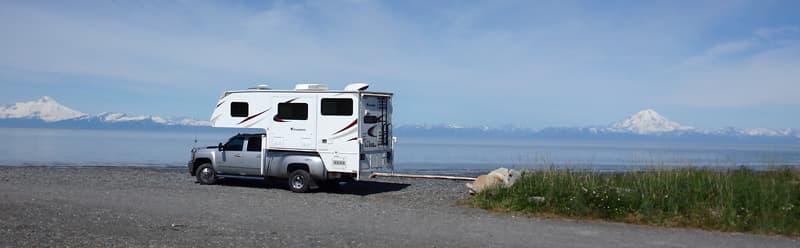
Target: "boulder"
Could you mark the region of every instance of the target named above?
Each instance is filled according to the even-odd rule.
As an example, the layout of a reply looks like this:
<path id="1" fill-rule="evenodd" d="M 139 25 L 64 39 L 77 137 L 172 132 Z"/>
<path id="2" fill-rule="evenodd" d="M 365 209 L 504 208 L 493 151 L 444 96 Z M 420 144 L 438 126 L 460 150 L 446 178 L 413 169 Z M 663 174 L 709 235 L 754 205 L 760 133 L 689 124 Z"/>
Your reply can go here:
<path id="1" fill-rule="evenodd" d="M 521 175 L 521 173 L 512 169 L 504 168 L 500 168 L 496 169 L 487 174 L 479 176 L 473 183 L 467 183 L 466 185 L 469 189 L 469 193 L 472 194 L 476 193 L 488 188 L 499 187 L 508 187 L 512 186 Z"/>

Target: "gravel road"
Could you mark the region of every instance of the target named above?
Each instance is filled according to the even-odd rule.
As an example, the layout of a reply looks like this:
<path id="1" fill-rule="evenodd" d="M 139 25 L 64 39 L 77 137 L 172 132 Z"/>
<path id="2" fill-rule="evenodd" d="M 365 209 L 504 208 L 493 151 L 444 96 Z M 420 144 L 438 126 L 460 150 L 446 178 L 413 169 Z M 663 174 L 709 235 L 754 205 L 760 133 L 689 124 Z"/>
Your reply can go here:
<path id="1" fill-rule="evenodd" d="M 327 247 L 652 247 L 800 247 L 800 240 L 791 238 L 667 228 L 659 228 L 613 223 L 524 217 L 493 213 L 456 204 L 467 197 L 462 181 L 402 179 L 390 178 L 344 185 L 338 190 L 301 194 L 291 193 L 280 183 L 229 180 L 221 185 L 200 185 L 182 169 L 109 168 L 0 167 L 0 247 Z"/>

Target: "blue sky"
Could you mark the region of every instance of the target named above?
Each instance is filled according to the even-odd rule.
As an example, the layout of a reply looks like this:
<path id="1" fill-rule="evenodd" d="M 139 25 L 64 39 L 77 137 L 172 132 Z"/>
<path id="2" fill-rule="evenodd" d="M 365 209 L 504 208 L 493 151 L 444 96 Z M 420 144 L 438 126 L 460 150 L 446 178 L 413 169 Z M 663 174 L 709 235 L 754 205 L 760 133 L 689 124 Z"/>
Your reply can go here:
<path id="1" fill-rule="evenodd" d="M 218 1 L 137 2 L 133 1 L 0 1 L 0 104 L 25 101 L 48 95 L 73 108 L 90 113 L 106 111 L 208 119 L 218 96 L 225 90 L 245 88 L 264 83 L 274 88 L 292 88 L 296 82 L 319 82 L 340 89 L 348 82 L 369 82 L 373 90 L 394 91 L 397 123 L 451 123 L 499 126 L 509 124 L 526 127 L 601 125 L 614 122 L 642 109 L 651 108 L 679 123 L 700 127 L 800 127 L 800 2 L 796 1 L 512 1 L 351 1 Z"/>

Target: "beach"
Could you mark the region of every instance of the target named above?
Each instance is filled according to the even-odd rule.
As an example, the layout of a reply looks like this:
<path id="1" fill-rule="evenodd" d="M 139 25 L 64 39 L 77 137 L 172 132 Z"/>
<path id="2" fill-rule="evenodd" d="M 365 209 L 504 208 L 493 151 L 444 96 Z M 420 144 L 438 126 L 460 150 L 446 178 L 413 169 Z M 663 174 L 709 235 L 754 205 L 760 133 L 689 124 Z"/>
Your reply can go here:
<path id="1" fill-rule="evenodd" d="M 642 247 L 799 247 L 800 240 L 787 237 L 718 232 L 693 229 L 663 228 L 594 221 L 518 216 L 507 213 L 494 213 L 470 207 L 463 203 L 469 196 L 463 182 L 446 180 L 388 178 L 342 185 L 339 189 L 300 194 L 289 192 L 282 181 L 226 180 L 219 185 L 201 185 L 183 169 L 169 168 L 103 167 L 36 167 L 0 166 L 0 230 L 2 247 L 318 247 Z"/>

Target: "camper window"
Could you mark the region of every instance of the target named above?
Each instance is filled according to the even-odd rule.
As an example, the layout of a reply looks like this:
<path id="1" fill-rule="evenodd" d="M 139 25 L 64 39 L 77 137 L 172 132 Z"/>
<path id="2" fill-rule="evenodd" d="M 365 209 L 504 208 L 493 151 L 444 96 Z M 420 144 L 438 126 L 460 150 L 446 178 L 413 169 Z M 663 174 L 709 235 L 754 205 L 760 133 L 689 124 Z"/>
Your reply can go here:
<path id="1" fill-rule="evenodd" d="M 325 98 L 321 100 L 321 115 L 347 116 L 351 116 L 353 113 L 353 100 L 349 98 Z"/>
<path id="2" fill-rule="evenodd" d="M 373 124 L 378 123 L 379 120 L 378 117 L 377 117 L 373 115 L 367 115 L 363 117 L 365 125 L 366 124 Z"/>
<path id="3" fill-rule="evenodd" d="M 278 103 L 278 118 L 286 120 L 308 120 L 308 104 L 304 103 Z"/>
<path id="4" fill-rule="evenodd" d="M 230 113 L 232 117 L 247 117 L 249 113 L 248 107 L 249 109 L 249 107 L 247 102 L 231 102 L 230 108 Z"/>
<path id="5" fill-rule="evenodd" d="M 247 151 L 251 151 L 256 152 L 261 151 L 261 137 L 259 136 L 255 136 L 257 137 L 249 137 L 248 140 L 247 147 Z"/>

